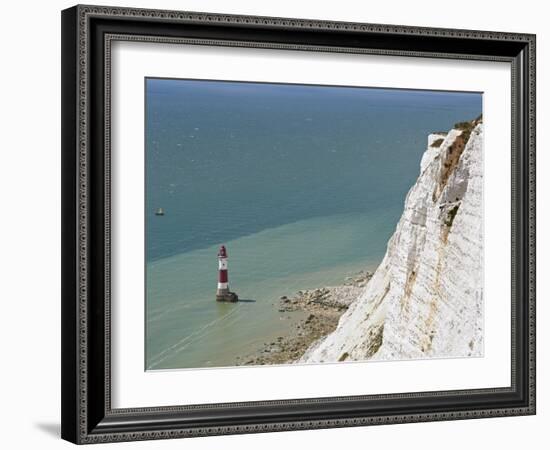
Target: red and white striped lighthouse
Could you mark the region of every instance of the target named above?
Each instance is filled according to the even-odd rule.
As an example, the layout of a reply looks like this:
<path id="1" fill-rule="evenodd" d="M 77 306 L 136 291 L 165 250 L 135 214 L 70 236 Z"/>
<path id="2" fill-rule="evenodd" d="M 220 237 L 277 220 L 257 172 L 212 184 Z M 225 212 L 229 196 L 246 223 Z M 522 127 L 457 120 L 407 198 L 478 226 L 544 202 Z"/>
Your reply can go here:
<path id="1" fill-rule="evenodd" d="M 223 244 L 219 249 L 218 254 L 218 282 L 216 296 L 216 301 L 225 301 L 234 302 L 238 301 L 238 296 L 234 293 L 229 291 L 228 276 L 228 260 L 226 248 Z"/>

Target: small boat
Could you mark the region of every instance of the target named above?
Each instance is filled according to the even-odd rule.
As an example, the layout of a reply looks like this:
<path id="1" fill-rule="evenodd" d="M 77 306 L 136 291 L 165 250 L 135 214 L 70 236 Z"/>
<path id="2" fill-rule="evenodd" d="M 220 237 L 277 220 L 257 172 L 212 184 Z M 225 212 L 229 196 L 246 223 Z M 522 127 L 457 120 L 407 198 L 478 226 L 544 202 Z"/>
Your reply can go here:
<path id="1" fill-rule="evenodd" d="M 155 215 L 159 216 L 163 216 L 164 215 L 164 211 L 163 208 L 158 208 L 156 212 L 155 211 Z"/>

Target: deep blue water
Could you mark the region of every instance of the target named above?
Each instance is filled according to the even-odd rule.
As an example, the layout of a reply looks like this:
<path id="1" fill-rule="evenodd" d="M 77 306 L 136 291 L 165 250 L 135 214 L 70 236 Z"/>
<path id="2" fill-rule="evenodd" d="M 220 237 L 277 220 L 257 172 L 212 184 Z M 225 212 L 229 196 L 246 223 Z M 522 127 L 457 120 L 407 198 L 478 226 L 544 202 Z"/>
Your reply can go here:
<path id="1" fill-rule="evenodd" d="M 481 94 L 337 87 L 177 80 L 148 79 L 146 86 L 146 195 L 147 257 L 149 261 L 226 241 L 265 229 L 313 217 L 367 211 L 374 214 L 403 203 L 404 196 L 418 175 L 420 158 L 426 146 L 427 134 L 434 131 L 447 130 L 456 122 L 476 117 L 481 111 Z M 161 206 L 166 215 L 159 219 L 154 213 Z"/>

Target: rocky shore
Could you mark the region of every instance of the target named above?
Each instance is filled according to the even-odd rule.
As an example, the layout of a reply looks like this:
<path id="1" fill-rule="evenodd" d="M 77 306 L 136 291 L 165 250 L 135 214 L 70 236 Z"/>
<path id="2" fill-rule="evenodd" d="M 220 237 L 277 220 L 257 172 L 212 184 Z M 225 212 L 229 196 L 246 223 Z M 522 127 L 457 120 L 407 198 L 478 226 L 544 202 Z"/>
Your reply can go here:
<path id="1" fill-rule="evenodd" d="M 421 160 L 419 177 L 406 195 L 403 213 L 387 246 L 386 253 L 373 275 L 365 273 L 348 279 L 343 285 L 300 292 L 292 298 L 282 297 L 279 311 L 288 319 L 304 317 L 289 334 L 266 344 L 254 355 L 239 360 L 246 364 L 321 363 L 325 362 L 379 360 L 398 360 L 432 358 L 481 357 L 484 351 L 483 279 L 483 121 L 481 116 L 471 121 L 456 123 L 447 134 L 437 133 L 429 135 L 427 148 Z"/>
<path id="2" fill-rule="evenodd" d="M 340 317 L 358 297 L 365 287 L 372 276 L 372 272 L 363 271 L 346 278 L 342 285 L 302 291 L 298 291 L 293 297 L 284 296 L 280 298 L 278 307 L 280 313 L 301 313 L 305 317 L 297 323 L 289 335 L 277 337 L 274 341 L 265 343 L 262 348 L 253 354 L 237 360 L 236 365 L 264 365 L 289 363 L 297 361 L 313 343 L 332 332 L 336 329 Z"/>

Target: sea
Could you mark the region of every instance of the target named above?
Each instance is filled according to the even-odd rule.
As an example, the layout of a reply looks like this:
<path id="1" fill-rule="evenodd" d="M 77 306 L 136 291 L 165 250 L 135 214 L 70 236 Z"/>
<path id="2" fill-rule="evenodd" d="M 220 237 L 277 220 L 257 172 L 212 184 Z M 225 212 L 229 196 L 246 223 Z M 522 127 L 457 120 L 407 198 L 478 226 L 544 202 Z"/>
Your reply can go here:
<path id="1" fill-rule="evenodd" d="M 145 214 L 146 277 L 145 290 L 145 370 L 227 367 L 245 363 L 246 357 L 280 336 L 289 335 L 301 314 L 279 311 L 280 296 L 293 296 L 297 291 L 339 284 L 361 270 L 374 270 L 383 257 L 389 240 L 401 215 L 406 195 L 418 176 L 429 133 L 448 130 L 457 122 L 474 119 L 482 112 L 482 93 L 193 80 L 147 78 L 145 84 L 146 108 L 145 114 L 146 170 Z M 239 303 L 216 303 L 217 251 L 221 244 L 227 247 L 230 287 L 240 298 Z M 156 215 L 160 207 L 165 214 Z"/>

